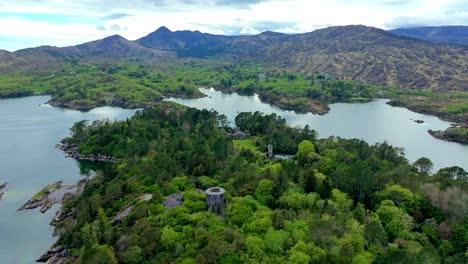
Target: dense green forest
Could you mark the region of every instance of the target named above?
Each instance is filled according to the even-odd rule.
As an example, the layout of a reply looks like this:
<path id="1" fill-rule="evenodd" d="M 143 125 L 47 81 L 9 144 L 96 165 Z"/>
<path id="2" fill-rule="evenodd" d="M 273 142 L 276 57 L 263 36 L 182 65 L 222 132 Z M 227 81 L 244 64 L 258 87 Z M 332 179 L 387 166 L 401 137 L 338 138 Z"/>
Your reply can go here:
<path id="1" fill-rule="evenodd" d="M 58 244 L 64 245 L 73 263 L 466 263 L 468 256 L 468 173 L 458 167 L 445 168 L 433 173 L 431 161 L 423 157 L 411 165 L 404 156 L 403 150 L 384 143 L 372 145 L 357 139 L 346 140 L 334 137 L 318 140 L 315 132 L 308 127 L 301 129 L 288 127 L 283 119 L 275 115 L 264 115 L 260 113 L 240 113 L 236 119 L 236 126 L 252 135 L 249 139 L 235 140 L 226 137 L 225 117 L 214 112 L 205 110 L 201 111 L 170 103 L 161 103 L 152 108 L 140 111 L 128 120 L 116 122 L 105 121 L 79 122 L 72 127 L 68 142 L 77 144 L 80 152 L 109 155 L 121 159 L 118 163 L 98 172 L 86 185 L 81 196 L 68 200 L 64 206 L 64 213 L 69 216 L 56 227 L 61 231 Z M 222 216 L 207 212 L 204 190 L 217 185 L 226 190 L 227 205 Z M 168 209 L 163 206 L 164 196 L 182 193 L 183 205 Z M 273 144 L 276 153 L 293 154 L 293 159 L 267 159 L 267 144 Z M 130 214 L 117 220 L 116 216 L 127 210 Z M 152 195 L 150 200 L 142 199 L 145 195 Z"/>

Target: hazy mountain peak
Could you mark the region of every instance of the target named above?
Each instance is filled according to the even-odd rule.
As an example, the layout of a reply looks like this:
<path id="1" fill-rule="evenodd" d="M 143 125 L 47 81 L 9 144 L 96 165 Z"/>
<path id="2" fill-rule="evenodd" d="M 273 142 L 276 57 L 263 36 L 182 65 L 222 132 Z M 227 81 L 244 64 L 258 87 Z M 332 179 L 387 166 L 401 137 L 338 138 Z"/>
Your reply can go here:
<path id="1" fill-rule="evenodd" d="M 152 33 L 161 33 L 159 34 L 164 33 L 172 33 L 172 31 L 167 28 L 168 27 L 162 26 L 160 27 L 155 31 Z"/>

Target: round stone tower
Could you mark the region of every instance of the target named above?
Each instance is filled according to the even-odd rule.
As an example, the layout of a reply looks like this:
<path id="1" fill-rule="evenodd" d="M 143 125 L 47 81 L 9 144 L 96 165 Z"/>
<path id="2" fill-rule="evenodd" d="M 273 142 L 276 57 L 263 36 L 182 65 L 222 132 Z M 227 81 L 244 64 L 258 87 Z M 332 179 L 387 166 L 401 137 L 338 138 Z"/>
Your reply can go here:
<path id="1" fill-rule="evenodd" d="M 224 213 L 225 199 L 225 191 L 223 188 L 217 187 L 214 187 L 210 188 L 205 191 L 206 197 L 206 202 L 208 207 L 208 211 L 219 215 L 223 215 Z"/>

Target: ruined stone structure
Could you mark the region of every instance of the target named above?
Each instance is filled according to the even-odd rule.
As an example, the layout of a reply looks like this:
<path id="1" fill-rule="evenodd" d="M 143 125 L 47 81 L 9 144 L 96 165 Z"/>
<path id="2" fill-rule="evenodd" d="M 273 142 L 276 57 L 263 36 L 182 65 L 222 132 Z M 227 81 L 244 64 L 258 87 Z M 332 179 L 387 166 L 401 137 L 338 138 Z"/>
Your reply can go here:
<path id="1" fill-rule="evenodd" d="M 208 207 L 208 211 L 219 215 L 224 215 L 224 208 L 226 203 L 225 200 L 225 191 L 223 188 L 217 187 L 213 187 L 211 188 L 210 188 L 205 191 L 206 197 L 206 202 Z"/>
<path id="2" fill-rule="evenodd" d="M 273 145 L 269 144 L 268 147 L 268 157 L 269 159 L 273 159 L 274 158 L 273 149 Z"/>

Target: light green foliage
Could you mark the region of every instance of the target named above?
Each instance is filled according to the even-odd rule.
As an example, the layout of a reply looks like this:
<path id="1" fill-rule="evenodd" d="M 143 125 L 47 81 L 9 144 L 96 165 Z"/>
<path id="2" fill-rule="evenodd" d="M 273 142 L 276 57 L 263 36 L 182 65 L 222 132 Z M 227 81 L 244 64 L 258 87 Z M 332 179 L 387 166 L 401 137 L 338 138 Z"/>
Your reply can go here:
<path id="1" fill-rule="evenodd" d="M 251 196 L 241 198 L 234 198 L 232 202 L 227 209 L 227 217 L 229 221 L 238 226 L 242 226 L 243 224 L 251 222 L 253 218 L 255 210 L 257 209 L 259 205 L 257 201 L 253 200 Z"/>
<path id="2" fill-rule="evenodd" d="M 412 226 L 412 218 L 404 212 L 404 210 L 395 206 L 392 200 L 383 200 L 380 204 L 376 212 L 386 231 L 389 236 L 394 238 L 401 234 L 406 233 L 404 232 L 409 232 Z"/>
<path id="3" fill-rule="evenodd" d="M 274 197 L 273 196 L 273 182 L 267 179 L 262 179 L 259 183 L 257 188 L 255 192 L 255 196 L 256 198 L 261 204 L 266 205 L 270 205 L 273 201 Z"/>
<path id="4" fill-rule="evenodd" d="M 296 243 L 300 241 L 307 241 L 310 233 L 310 230 L 308 225 L 307 222 L 303 221 L 297 221 L 293 222 L 287 221 L 285 223 L 285 229 L 289 234 L 292 240 Z"/>
<path id="5" fill-rule="evenodd" d="M 374 257 L 370 252 L 364 252 L 355 256 L 352 261 L 352 264 L 369 264 L 373 263 Z"/>
<path id="6" fill-rule="evenodd" d="M 172 228 L 168 226 L 167 226 L 163 228 L 162 227 L 161 241 L 162 245 L 166 248 L 169 249 L 174 247 L 180 237 L 180 235 Z"/>
<path id="7" fill-rule="evenodd" d="M 302 252 L 294 251 L 290 254 L 289 258 L 289 262 L 287 263 L 294 264 L 308 264 L 310 261 L 311 257 L 304 253 Z"/>
<path id="8" fill-rule="evenodd" d="M 309 160 L 313 160 L 313 153 L 315 153 L 315 147 L 311 141 L 307 140 L 303 140 L 298 146 L 298 151 L 296 155 L 297 158 L 299 163 L 306 164 Z"/>
<path id="9" fill-rule="evenodd" d="M 390 200 L 394 202 L 397 206 L 406 210 L 407 211 L 411 211 L 416 204 L 420 198 L 419 196 L 414 194 L 411 190 L 402 187 L 398 185 L 394 185 L 387 187 L 383 190 L 375 193 L 372 201 L 373 204 L 377 205 L 385 200 Z"/>
<path id="10" fill-rule="evenodd" d="M 264 240 L 257 236 L 247 236 L 245 243 L 247 248 L 247 252 L 250 256 L 255 258 L 257 259 L 261 259 L 261 258 L 264 254 L 265 247 Z"/>
<path id="11" fill-rule="evenodd" d="M 115 256 L 113 248 L 107 245 L 99 245 L 95 244 L 90 248 L 85 249 L 82 254 L 82 256 L 81 263 L 86 264 L 84 263 L 106 264 L 117 264 L 118 262 L 116 256 Z M 80 260 L 77 262 L 80 263 Z"/>
<path id="12" fill-rule="evenodd" d="M 285 241 L 288 237 L 288 233 L 283 230 L 275 230 L 271 229 L 265 234 L 265 238 L 264 241 L 266 249 L 274 253 L 282 253 L 284 249 L 284 245 Z"/>

